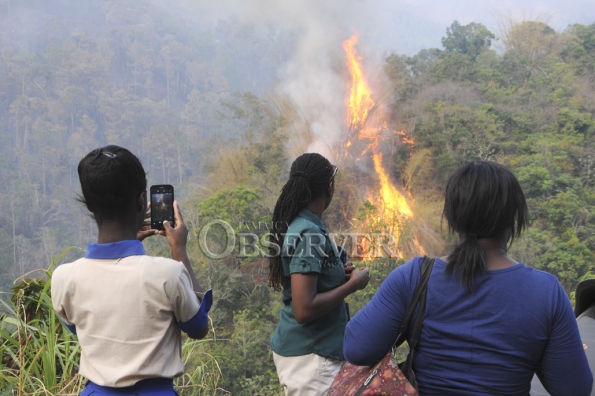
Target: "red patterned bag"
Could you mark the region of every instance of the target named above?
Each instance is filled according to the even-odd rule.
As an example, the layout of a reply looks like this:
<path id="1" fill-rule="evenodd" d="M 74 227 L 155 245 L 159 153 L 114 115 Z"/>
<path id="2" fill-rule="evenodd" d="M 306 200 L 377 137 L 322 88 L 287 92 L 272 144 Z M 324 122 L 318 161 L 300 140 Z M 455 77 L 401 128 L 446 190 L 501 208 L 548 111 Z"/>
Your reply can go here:
<path id="1" fill-rule="evenodd" d="M 346 362 L 334 380 L 326 396 L 371 396 L 375 395 L 382 396 L 419 396 L 415 376 L 412 370 L 413 357 L 421 332 L 426 305 L 427 285 L 435 260 L 424 257 L 420 267 L 421 274 L 420 281 L 413 294 L 411 302 L 404 316 L 394 348 L 404 341 L 409 322 L 419 302 L 419 312 L 409 342 L 410 349 L 406 361 L 399 365 L 392 356 L 390 350 L 380 362 L 373 366 L 356 366 Z"/>
<path id="2" fill-rule="evenodd" d="M 326 396 L 334 396 L 355 395 L 359 396 L 388 395 L 419 396 L 417 390 L 407 379 L 398 366 L 396 362 L 389 352 L 378 364 L 372 367 L 366 366 L 355 366 L 346 362 L 337 376 Z"/>

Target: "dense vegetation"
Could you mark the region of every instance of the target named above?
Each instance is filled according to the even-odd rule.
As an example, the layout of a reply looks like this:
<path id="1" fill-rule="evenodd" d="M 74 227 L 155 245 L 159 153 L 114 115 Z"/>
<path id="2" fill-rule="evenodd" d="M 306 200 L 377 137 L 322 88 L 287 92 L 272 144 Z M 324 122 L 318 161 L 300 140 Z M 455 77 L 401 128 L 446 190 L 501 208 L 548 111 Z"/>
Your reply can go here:
<path id="1" fill-rule="evenodd" d="M 94 223 L 73 199 L 78 187 L 76 166 L 81 157 L 93 148 L 110 143 L 128 147 L 140 157 L 152 183 L 174 183 L 181 198 L 203 188 L 205 158 L 215 155 L 208 142 L 216 136 L 224 138 L 241 135 L 244 129 L 222 114 L 226 113 L 225 103 L 234 103 L 234 93 L 245 91 L 261 92 L 272 85 L 276 63 L 285 59 L 292 37 L 273 28 L 249 26 L 231 21 L 220 21 L 215 28 L 197 26 L 185 21 L 180 12 L 167 12 L 147 1 L 77 1 L 54 0 L 44 3 L 5 1 L 0 2 L 0 175 L 0 269 L 5 290 L 12 279 L 47 262 L 69 245 L 82 247 L 93 237 Z"/>
<path id="2" fill-rule="evenodd" d="M 215 261 L 203 255 L 198 243 L 201 227 L 214 219 L 226 220 L 236 231 L 264 236 L 279 189 L 287 177 L 288 163 L 312 141 L 292 102 L 268 94 L 274 89 L 277 62 L 290 56 L 295 33 L 272 27 L 255 27 L 231 20 L 198 27 L 143 1 L 47 1 L 43 5 L 0 0 L 0 206 L 0 277 L 5 292 L 15 278 L 37 268 L 44 268 L 68 246 L 75 246 L 61 261 L 79 258 L 87 242 L 93 240 L 94 223 L 73 200 L 78 183 L 75 165 L 88 150 L 108 142 L 131 148 L 142 159 L 151 183 L 174 183 L 191 233 L 190 252 L 201 283 L 215 289 L 211 340 L 187 347 L 193 378 L 202 378 L 203 368 L 215 380 L 190 390 L 210 394 L 218 386 L 220 394 L 280 394 L 268 343 L 279 316 L 280 295 L 267 288 L 268 260 L 258 255 L 243 257 L 237 249 L 229 256 Z M 429 253 L 442 254 L 453 240 L 448 235 L 435 239 L 440 227 L 441 193 L 449 174 L 459 165 L 472 160 L 494 160 L 508 165 L 517 174 L 530 201 L 532 226 L 513 247 L 512 257 L 556 275 L 570 294 L 582 276 L 590 276 L 595 248 L 595 25 L 574 25 L 559 33 L 542 22 L 510 23 L 497 37 L 480 24 L 461 25 L 455 21 L 447 30 L 440 49 L 426 49 L 413 56 L 393 54 L 387 58 L 384 67 L 391 89 L 387 102 L 390 130 L 405 132 L 393 136 L 384 159 L 396 184 L 414 199 L 415 220 L 399 225 L 407 236 L 417 232 Z M 35 350 L 34 338 L 55 334 L 55 351 L 71 350 L 71 340 L 48 312 L 45 283 L 28 281 L 36 295 L 22 295 L 15 306 L 8 304 L 2 322 L 3 378 L 23 374 L 16 351 Z M 337 193 L 325 219 L 332 230 L 387 229 L 374 208 L 359 187 L 376 178 L 372 172 L 345 162 L 337 176 Z M 385 258 L 368 262 L 374 276 L 370 286 L 349 299 L 354 312 L 367 301 L 390 270 L 403 261 Z M 72 374 L 68 359 L 59 370 L 45 373 L 38 363 L 30 363 L 40 379 Z M 168 254 L 164 240 L 152 237 L 145 244 L 150 254 Z M 208 242 L 213 251 L 225 244 L 221 229 L 213 229 Z M 29 303 L 47 317 L 23 316 Z M 1 390 L 34 385 L 5 380 Z M 68 20 L 59 13 L 68 6 Z"/>
<path id="3" fill-rule="evenodd" d="M 413 153 L 403 150 L 395 157 L 395 174 L 405 178 L 415 197 L 428 188 L 442 188 L 448 175 L 461 163 L 474 160 L 493 160 L 509 165 L 517 175 L 529 200 L 532 226 L 523 239 L 515 244 L 513 256 L 535 267 L 555 274 L 568 292 L 575 288 L 578 279 L 591 269 L 595 246 L 594 195 L 595 137 L 595 25 L 574 25 L 559 34 L 542 22 L 527 22 L 510 25 L 499 40 L 504 52 L 500 54 L 489 47 L 494 36 L 481 25 L 473 24 L 462 26 L 454 22 L 442 41 L 445 50 L 425 50 L 410 58 L 394 55 L 387 60 L 386 69 L 395 85 L 394 119 L 417 140 Z"/>

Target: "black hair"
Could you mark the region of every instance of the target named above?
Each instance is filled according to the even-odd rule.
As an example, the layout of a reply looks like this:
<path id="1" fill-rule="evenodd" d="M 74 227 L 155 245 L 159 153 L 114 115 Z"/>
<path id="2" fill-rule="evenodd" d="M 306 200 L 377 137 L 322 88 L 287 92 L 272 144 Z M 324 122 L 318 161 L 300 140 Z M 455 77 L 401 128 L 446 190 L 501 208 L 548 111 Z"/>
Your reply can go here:
<path id="1" fill-rule="evenodd" d="M 502 165 L 491 162 L 474 162 L 461 167 L 449 178 L 446 188 L 443 216 L 447 219 L 450 232 L 456 232 L 464 239 L 453 251 L 448 257 L 448 264 L 444 272 L 449 276 L 458 271 L 462 282 L 472 291 L 475 277 L 486 271 L 486 255 L 478 240 L 482 238 L 500 238 L 509 233 L 509 247 L 528 225 L 529 219 L 526 198 L 518 181 L 512 172 Z"/>
<path id="2" fill-rule="evenodd" d="M 82 196 L 78 196 L 78 201 L 85 204 L 99 225 L 104 220 L 115 220 L 128 218 L 131 207 L 142 193 L 146 191 L 147 183 L 146 174 L 139 159 L 127 149 L 113 145 L 109 145 L 102 148 L 95 149 L 88 154 L 79 162 L 78 169 L 79 179 L 81 184 Z"/>
<path id="3" fill-rule="evenodd" d="M 326 158 L 316 153 L 306 153 L 298 157 L 292 164 L 290 171 L 290 178 L 283 187 L 280 195 L 275 206 L 272 220 L 271 241 L 278 240 L 278 247 L 282 248 L 284 240 L 283 234 L 287 233 L 288 226 L 298 213 L 311 201 L 320 197 L 328 188 L 334 177 L 334 168 Z M 282 267 L 280 250 L 270 246 L 270 260 L 269 286 L 277 291 L 281 290 L 284 275 Z"/>

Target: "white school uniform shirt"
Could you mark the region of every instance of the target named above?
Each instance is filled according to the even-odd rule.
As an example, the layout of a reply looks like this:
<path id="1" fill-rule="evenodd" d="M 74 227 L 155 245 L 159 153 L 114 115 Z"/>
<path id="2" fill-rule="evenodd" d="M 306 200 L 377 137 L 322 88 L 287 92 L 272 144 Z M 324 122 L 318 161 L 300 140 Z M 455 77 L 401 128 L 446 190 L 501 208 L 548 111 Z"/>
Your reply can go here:
<path id="1" fill-rule="evenodd" d="M 167 258 L 146 256 L 141 241 L 127 240 L 108 244 L 89 244 L 85 257 L 71 263 L 58 266 L 52 276 L 51 290 L 53 307 L 70 330 L 77 335 L 81 346 L 80 374 L 98 385 L 112 387 L 126 387 L 148 378 L 173 378 L 182 374 L 185 368 L 181 358 L 181 330 L 191 334 L 199 333 L 207 325 L 208 313 L 212 303 L 212 291 L 207 291 L 201 303 L 194 292 L 189 274 L 182 263 Z"/>

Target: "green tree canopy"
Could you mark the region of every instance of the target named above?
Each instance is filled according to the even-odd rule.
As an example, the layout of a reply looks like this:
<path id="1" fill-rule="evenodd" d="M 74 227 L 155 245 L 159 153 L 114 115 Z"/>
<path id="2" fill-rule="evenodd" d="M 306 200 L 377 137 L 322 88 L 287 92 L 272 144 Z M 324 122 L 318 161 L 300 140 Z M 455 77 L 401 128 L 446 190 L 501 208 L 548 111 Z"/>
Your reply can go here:
<path id="1" fill-rule="evenodd" d="M 491 46 L 491 42 L 497 37 L 482 24 L 473 22 L 467 25 L 461 25 L 458 21 L 454 21 L 448 29 L 447 27 L 446 35 L 441 41 L 443 46 L 447 52 L 457 52 L 469 55 L 472 59 L 476 59 L 480 53 Z"/>

